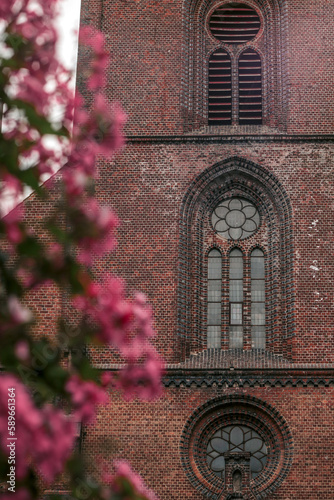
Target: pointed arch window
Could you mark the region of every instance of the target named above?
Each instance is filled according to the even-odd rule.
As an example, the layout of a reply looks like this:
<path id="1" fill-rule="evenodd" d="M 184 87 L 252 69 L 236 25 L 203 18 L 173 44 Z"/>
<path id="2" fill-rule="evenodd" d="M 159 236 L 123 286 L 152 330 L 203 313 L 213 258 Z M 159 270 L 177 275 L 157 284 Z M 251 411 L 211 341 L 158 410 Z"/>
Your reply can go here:
<path id="1" fill-rule="evenodd" d="M 263 250 L 257 246 L 247 251 L 247 244 L 243 249 L 243 241 L 248 238 L 256 238 L 261 225 L 261 219 L 257 207 L 250 201 L 245 198 L 235 196 L 220 201 L 211 212 L 211 228 L 229 247 L 227 258 L 224 262 L 225 271 L 222 265 L 223 258 L 221 252 L 215 247 L 208 252 L 207 301 L 207 348 L 221 348 L 223 336 L 224 342 L 231 349 L 244 349 L 245 333 L 251 340 L 252 349 L 266 349 L 265 276 L 265 256 Z M 236 246 L 229 246 L 234 241 Z M 226 293 L 222 293 L 225 286 Z M 258 239 L 256 245 L 260 244 Z"/>

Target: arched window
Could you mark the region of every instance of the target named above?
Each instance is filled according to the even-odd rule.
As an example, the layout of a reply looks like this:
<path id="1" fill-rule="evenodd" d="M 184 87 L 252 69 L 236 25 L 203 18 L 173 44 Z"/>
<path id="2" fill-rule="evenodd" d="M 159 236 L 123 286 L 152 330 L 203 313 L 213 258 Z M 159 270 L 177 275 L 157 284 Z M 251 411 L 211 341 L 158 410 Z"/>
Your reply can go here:
<path id="1" fill-rule="evenodd" d="M 229 126 L 252 127 L 263 126 L 277 128 L 283 131 L 287 129 L 287 101 L 289 81 L 288 60 L 285 56 L 288 52 L 287 37 L 289 30 L 287 24 L 288 0 L 247 0 L 236 2 L 229 0 L 217 0 L 213 2 L 205 0 L 183 0 L 183 22 L 181 110 L 184 131 L 188 132 L 203 128 L 208 133 L 207 127 L 218 126 Z M 216 54 L 228 54 L 231 59 L 231 113 L 231 121 L 225 119 L 220 121 L 212 119 L 214 110 L 211 105 L 212 78 L 212 56 Z M 249 94 L 239 101 L 239 62 L 241 75 L 244 68 L 239 60 L 241 55 L 245 57 L 248 50 L 254 50 L 258 57 L 256 70 L 261 74 L 261 98 L 251 102 Z M 250 115 L 239 114 L 239 109 L 245 109 L 240 105 L 245 103 Z M 257 114 L 251 112 L 252 104 L 261 105 L 256 107 Z M 253 120 L 244 120 L 252 115 Z M 261 114 L 257 111 L 260 106 Z"/>
<path id="2" fill-rule="evenodd" d="M 216 249 L 212 249 L 208 255 L 208 306 L 207 329 L 207 348 L 221 348 L 221 315 L 222 285 L 222 262 L 221 253 Z"/>
<path id="3" fill-rule="evenodd" d="M 265 264 L 264 253 L 259 249 L 254 249 L 251 254 L 251 325 L 252 347 L 255 348 L 265 348 Z"/>
<path id="4" fill-rule="evenodd" d="M 261 59 L 258 53 L 252 49 L 246 49 L 240 54 L 238 62 L 238 77 L 239 99 L 239 125 L 249 125 L 253 124 L 258 125 L 262 124 L 262 70 Z"/>
<path id="5" fill-rule="evenodd" d="M 232 91 L 231 68 L 231 59 L 228 53 L 224 50 L 219 49 L 212 54 L 209 61 L 209 86 L 208 113 L 209 125 L 231 125 L 232 121 Z"/>
<path id="6" fill-rule="evenodd" d="M 181 348 L 186 356 L 209 348 L 250 350 L 263 348 L 273 354 L 290 355 L 291 338 L 294 334 L 294 311 L 292 223 L 292 212 L 288 196 L 279 181 L 263 167 L 241 158 L 230 158 L 213 166 L 198 177 L 191 186 L 185 197 L 182 209 L 182 223 L 180 233 L 180 258 L 178 298 L 178 324 Z"/>
<path id="7" fill-rule="evenodd" d="M 235 110 L 235 120 L 241 125 L 262 125 L 262 70 L 261 59 L 258 53 L 252 48 L 246 48 L 239 57 L 233 56 L 233 60 L 224 48 L 219 48 L 210 56 L 208 78 L 209 76 L 208 125 L 232 125 L 232 102 L 238 102 L 238 120 L 237 117 L 237 110 Z M 233 2 L 221 5 L 212 13 L 209 23 L 211 33 L 222 45 L 244 45 L 250 43 L 257 35 L 261 26 L 260 18 L 257 12 L 247 4 Z M 231 68 L 238 65 L 238 86 L 233 85 Z"/>
<path id="8" fill-rule="evenodd" d="M 243 348 L 243 315 L 244 317 L 243 304 L 244 300 L 243 293 L 243 280 L 244 276 L 243 265 L 243 254 L 238 248 L 234 248 L 229 255 L 229 348 Z"/>

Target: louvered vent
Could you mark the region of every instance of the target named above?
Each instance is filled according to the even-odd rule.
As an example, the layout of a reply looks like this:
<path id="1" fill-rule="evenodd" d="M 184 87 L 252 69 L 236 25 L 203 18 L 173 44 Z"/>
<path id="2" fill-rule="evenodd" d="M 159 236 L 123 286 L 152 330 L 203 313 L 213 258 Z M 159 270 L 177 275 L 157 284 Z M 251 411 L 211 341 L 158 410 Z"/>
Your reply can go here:
<path id="1" fill-rule="evenodd" d="M 211 56 L 209 62 L 209 125 L 230 125 L 232 118 L 232 97 L 231 74 L 231 59 L 228 53 L 224 50 L 218 49 Z"/>
<path id="2" fill-rule="evenodd" d="M 233 3 L 223 5 L 215 10 L 210 19 L 209 25 L 212 35 L 224 43 L 233 44 L 247 43 L 254 38 L 258 32 L 261 24 L 260 19 L 256 11 L 247 5 L 240 3 L 233 2 Z"/>
<path id="3" fill-rule="evenodd" d="M 252 49 L 247 49 L 240 55 L 238 64 L 239 74 L 239 124 L 243 125 L 250 124 L 262 124 L 262 79 L 261 74 L 262 70 L 260 57 L 256 51 Z"/>

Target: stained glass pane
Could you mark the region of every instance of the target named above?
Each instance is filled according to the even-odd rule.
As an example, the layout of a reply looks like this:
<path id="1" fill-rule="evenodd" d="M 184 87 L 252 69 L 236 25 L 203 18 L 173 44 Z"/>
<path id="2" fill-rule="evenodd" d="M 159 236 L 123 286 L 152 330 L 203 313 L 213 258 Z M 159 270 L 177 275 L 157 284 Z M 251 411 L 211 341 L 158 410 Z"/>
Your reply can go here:
<path id="1" fill-rule="evenodd" d="M 207 347 L 208 349 L 213 348 L 221 348 L 221 326 L 208 326 L 207 329 Z"/>
<path id="2" fill-rule="evenodd" d="M 252 348 L 255 349 L 265 349 L 266 345 L 265 330 L 265 326 L 252 326 L 251 334 L 252 338 Z"/>
<path id="3" fill-rule="evenodd" d="M 242 304 L 240 303 L 231 303 L 230 306 L 230 324 L 233 325 L 242 325 L 243 321 L 242 310 Z"/>
<path id="4" fill-rule="evenodd" d="M 221 324 L 221 304 L 219 303 L 208 303 L 208 324 L 211 325 L 217 325 Z"/>
<path id="5" fill-rule="evenodd" d="M 239 257 L 231 257 L 230 255 L 230 269 L 229 278 L 232 279 L 242 279 L 243 277 L 243 259 Z"/>
<path id="6" fill-rule="evenodd" d="M 208 278 L 211 279 L 221 279 L 221 273 L 222 267 L 221 258 L 215 258 L 209 257 L 208 268 Z"/>
<path id="7" fill-rule="evenodd" d="M 263 302 L 259 303 L 252 303 L 251 313 L 251 317 L 252 325 L 265 325 L 265 304 L 266 303 Z"/>

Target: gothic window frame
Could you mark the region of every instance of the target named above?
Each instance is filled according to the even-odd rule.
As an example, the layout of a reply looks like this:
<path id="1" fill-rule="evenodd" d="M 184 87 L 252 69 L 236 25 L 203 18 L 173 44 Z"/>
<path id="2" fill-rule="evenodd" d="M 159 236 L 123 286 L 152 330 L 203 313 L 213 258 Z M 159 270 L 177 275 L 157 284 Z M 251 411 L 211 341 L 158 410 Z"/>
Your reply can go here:
<path id="1" fill-rule="evenodd" d="M 266 350 L 273 354 L 284 355 L 287 359 L 291 359 L 292 339 L 294 335 L 294 308 L 292 222 L 292 212 L 288 195 L 276 177 L 263 167 L 241 157 L 233 157 L 213 165 L 197 177 L 187 191 L 182 205 L 180 227 L 180 239 L 178 299 L 178 331 L 181 359 L 185 359 L 191 353 L 200 352 L 207 349 L 207 254 L 212 247 L 218 248 L 222 255 L 222 281 L 227 284 L 228 250 L 237 244 L 231 240 L 228 245 L 219 243 L 219 238 L 212 242 L 211 247 L 205 240 L 205 229 L 209 223 L 211 213 L 220 201 L 233 195 L 245 197 L 254 203 L 260 211 L 260 215 L 266 222 L 262 230 L 267 232 L 268 247 L 264 248 L 256 239 L 249 239 L 246 263 L 250 267 L 250 252 L 258 246 L 265 254 L 266 291 Z M 228 312 L 223 305 L 222 320 L 222 332 L 228 332 Z M 249 327 L 244 340 L 244 350 L 252 350 L 251 332 Z M 229 338 L 222 336 L 221 349 L 229 350 Z M 222 303 L 226 305 L 228 290 L 226 286 L 221 289 L 224 296 Z"/>

